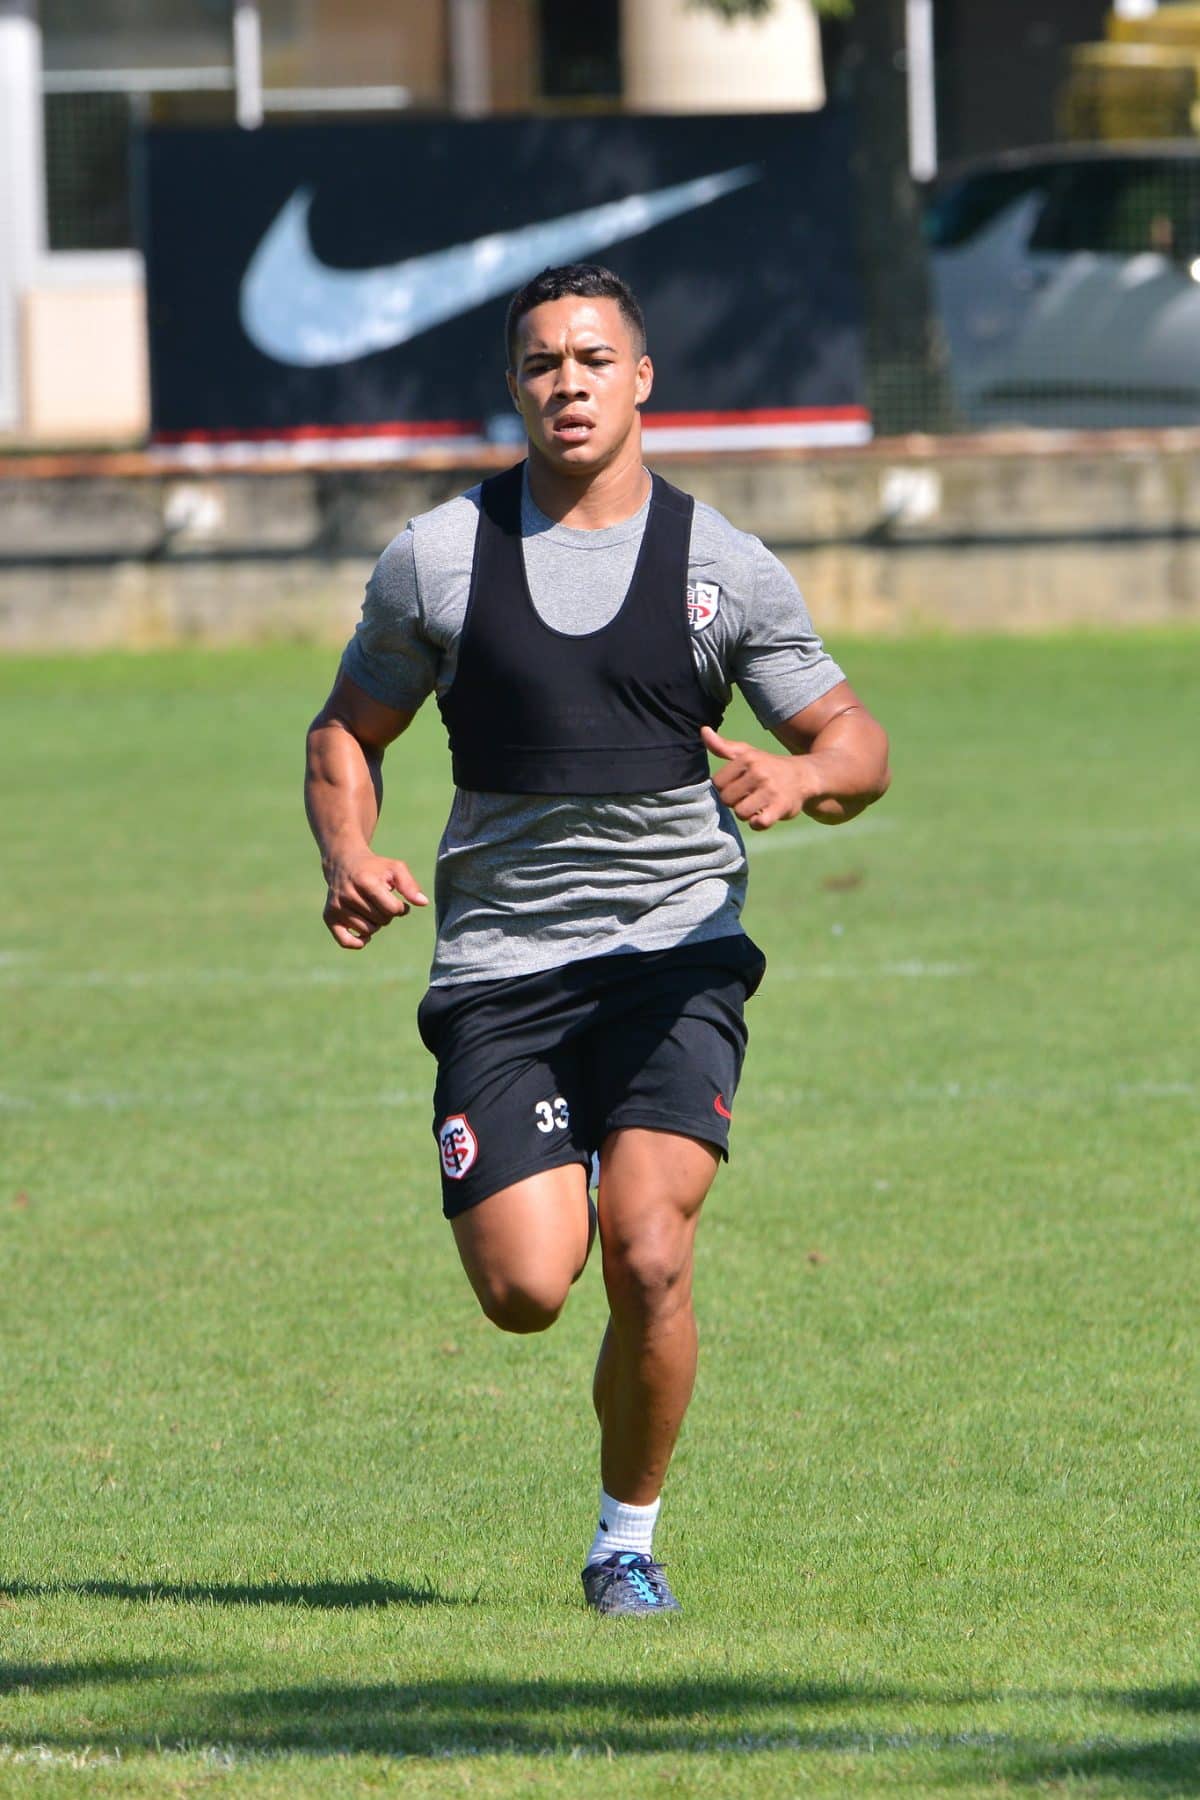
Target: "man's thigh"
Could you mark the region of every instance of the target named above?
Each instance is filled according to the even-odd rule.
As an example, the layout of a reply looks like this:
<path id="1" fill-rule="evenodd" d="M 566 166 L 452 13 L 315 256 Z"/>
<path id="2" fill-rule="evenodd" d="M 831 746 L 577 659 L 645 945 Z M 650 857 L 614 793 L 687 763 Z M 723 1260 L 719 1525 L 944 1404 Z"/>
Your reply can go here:
<path id="1" fill-rule="evenodd" d="M 569 1019 L 553 1007 L 554 988 L 549 978 L 531 978 L 429 990 L 418 1015 L 422 1038 L 437 1059 L 433 1127 L 440 1165 L 444 1216 L 453 1220 L 481 1205 L 492 1196 L 571 1165 L 589 1166 L 592 1147 L 585 1088 L 576 1049 L 569 1040 Z"/>
<path id="2" fill-rule="evenodd" d="M 592 1114 L 600 1141 L 607 1141 L 614 1132 L 637 1128 L 698 1141 L 728 1157 L 730 1126 L 748 1040 L 744 1009 L 762 974 L 763 957 L 749 939 L 738 938 L 637 959 L 641 966 L 626 993 L 613 989 L 586 1039 L 586 1072 Z"/>
<path id="3" fill-rule="evenodd" d="M 633 1127 L 616 1129 L 606 1138 L 600 1154 L 598 1209 L 606 1260 L 636 1251 L 653 1260 L 661 1255 L 669 1260 L 690 1249 L 700 1211 L 720 1165 L 720 1153 L 713 1144 L 691 1137 L 650 1129 Z"/>
<path id="4" fill-rule="evenodd" d="M 462 1265 L 484 1311 L 498 1323 L 515 1330 L 540 1329 L 556 1317 L 587 1261 L 595 1226 L 595 1213 L 588 1200 L 585 1169 L 571 1163 L 523 1179 L 452 1217 L 451 1224 Z"/>

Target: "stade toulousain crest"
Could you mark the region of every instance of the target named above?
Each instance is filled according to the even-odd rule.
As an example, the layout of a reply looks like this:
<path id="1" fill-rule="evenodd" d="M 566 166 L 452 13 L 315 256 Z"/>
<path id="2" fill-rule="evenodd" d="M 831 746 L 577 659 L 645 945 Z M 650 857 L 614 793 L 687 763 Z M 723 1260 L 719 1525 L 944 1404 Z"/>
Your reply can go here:
<path id="1" fill-rule="evenodd" d="M 720 589 L 718 584 L 711 582 L 688 582 L 686 593 L 686 601 L 689 624 L 693 632 L 700 632 L 709 626 L 718 615 L 720 600 Z"/>
<path id="2" fill-rule="evenodd" d="M 847 194 L 851 137 L 848 119 L 829 107 L 816 114 L 561 118 L 423 119 L 239 129 L 152 127 L 145 136 L 144 182 L 153 433 L 157 442 L 376 437 L 423 444 L 513 441 L 514 417 L 504 384 L 503 320 L 509 295 L 546 266 L 584 260 L 614 267 L 642 300 L 656 379 L 645 417 L 648 450 L 863 441 L 871 432 L 864 399 L 859 297 Z"/>
<path id="3" fill-rule="evenodd" d="M 439 1128 L 438 1137 L 442 1166 L 446 1177 L 453 1180 L 462 1179 L 474 1165 L 478 1155 L 478 1141 L 464 1113 L 448 1115 Z"/>

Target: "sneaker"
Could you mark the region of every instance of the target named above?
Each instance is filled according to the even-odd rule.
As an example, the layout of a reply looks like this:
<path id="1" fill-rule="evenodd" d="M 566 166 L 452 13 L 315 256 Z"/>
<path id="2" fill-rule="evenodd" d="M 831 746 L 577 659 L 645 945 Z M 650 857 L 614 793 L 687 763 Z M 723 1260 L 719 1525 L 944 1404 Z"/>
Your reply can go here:
<path id="1" fill-rule="evenodd" d="M 621 1552 L 588 1564 L 581 1576 L 587 1604 L 600 1614 L 625 1615 L 681 1611 L 680 1605 L 666 1582 L 661 1565 L 642 1553 Z"/>

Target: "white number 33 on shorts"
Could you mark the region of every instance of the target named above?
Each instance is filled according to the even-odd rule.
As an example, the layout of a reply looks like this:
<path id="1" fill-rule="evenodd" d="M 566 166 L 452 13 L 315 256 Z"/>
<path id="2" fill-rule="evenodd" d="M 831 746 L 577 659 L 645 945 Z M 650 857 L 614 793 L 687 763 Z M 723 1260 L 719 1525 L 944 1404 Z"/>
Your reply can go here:
<path id="1" fill-rule="evenodd" d="M 569 1126 L 569 1108 L 562 1095 L 536 1102 L 534 1109 L 536 1125 L 539 1132 L 548 1134 L 556 1130 L 566 1130 Z"/>

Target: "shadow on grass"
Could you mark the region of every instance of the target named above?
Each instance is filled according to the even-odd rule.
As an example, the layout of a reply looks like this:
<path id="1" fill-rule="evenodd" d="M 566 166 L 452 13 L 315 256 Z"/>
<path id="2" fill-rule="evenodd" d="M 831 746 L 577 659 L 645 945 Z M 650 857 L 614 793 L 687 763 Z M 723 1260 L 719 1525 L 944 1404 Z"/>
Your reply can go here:
<path id="1" fill-rule="evenodd" d="M 69 1687 L 170 1679 L 202 1674 L 202 1670 L 151 1662 L 97 1661 L 65 1664 L 0 1663 L 0 1696 L 18 1691 L 51 1692 Z"/>
<path id="2" fill-rule="evenodd" d="M 395 1607 L 452 1606 L 475 1603 L 442 1594 L 431 1586 L 418 1588 L 369 1578 L 354 1582 L 341 1582 L 232 1584 L 224 1583 L 135 1583 L 97 1580 L 52 1582 L 43 1584 L 0 1581 L 0 1597 L 9 1599 L 78 1596 L 132 1601 L 231 1606 L 275 1605 L 328 1610 L 350 1610 Z"/>
<path id="3" fill-rule="evenodd" d="M 1156 1689 L 1135 1690 L 1123 1697 L 1124 1703 L 1137 1710 L 1149 1713 L 1167 1713 L 1200 1712 L 1200 1684 Z"/>
<path id="4" fill-rule="evenodd" d="M 832 1753 L 881 1762 L 891 1753 L 932 1758 L 939 1784 L 976 1783 L 982 1777 L 1017 1788 L 1079 1782 L 1105 1786 L 1128 1800 L 1200 1796 L 1200 1737 L 1128 1738 L 1102 1733 L 1068 1744 L 987 1728 L 987 1707 L 1006 1696 L 938 1694 L 847 1684 L 692 1678 L 671 1681 L 511 1680 L 489 1676 L 364 1686 L 329 1684 L 231 1691 L 212 1688 L 213 1672 L 165 1668 L 157 1664 L 83 1662 L 64 1665 L 0 1667 L 0 1687 L 46 1691 L 154 1682 L 156 1691 L 119 1704 L 121 1723 L 104 1725 L 99 1695 L 87 1694 L 85 1732 L 37 1729 L 8 1743 L 120 1753 L 215 1749 L 232 1758 L 295 1753 L 312 1756 L 364 1753 L 396 1757 L 562 1754 L 590 1755 Z M 1091 1693 L 1087 1698 L 1102 1706 L 1178 1716 L 1198 1710 L 1196 1688 Z M 916 1705 L 957 1711 L 943 1730 L 907 1728 L 903 1709 Z M 1081 1695 L 1027 1695 L 1044 1704 Z M 182 1683 L 174 1693 L 163 1692 L 164 1677 Z"/>

